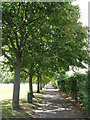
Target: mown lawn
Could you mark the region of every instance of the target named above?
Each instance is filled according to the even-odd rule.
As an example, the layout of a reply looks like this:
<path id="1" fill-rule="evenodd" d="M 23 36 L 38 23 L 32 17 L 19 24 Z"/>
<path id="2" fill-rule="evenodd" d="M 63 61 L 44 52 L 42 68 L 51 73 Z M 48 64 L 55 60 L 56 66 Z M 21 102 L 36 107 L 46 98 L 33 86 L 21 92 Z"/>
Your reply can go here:
<path id="1" fill-rule="evenodd" d="M 33 111 L 37 109 L 39 104 L 38 103 L 42 102 L 43 94 L 42 94 L 45 90 L 44 88 L 41 92 L 41 93 L 36 93 L 37 87 L 34 83 L 33 87 L 35 99 L 34 97 L 33 100 L 32 105 L 31 103 L 27 103 L 27 95 L 29 88 L 28 84 L 21 84 L 20 87 L 20 110 L 16 110 L 18 111 L 12 109 L 12 102 L 13 88 L 13 84 L 1 84 L 0 87 L 0 96 L 3 96 L 1 97 L 0 97 L 0 101 L 2 104 L 2 118 L 25 118 L 34 117 L 35 113 L 35 112 Z"/>
<path id="2" fill-rule="evenodd" d="M 13 93 L 13 84 L 0 84 L 0 100 L 6 100 L 4 99 L 8 100 L 6 99 L 12 99 Z M 29 84 L 27 83 L 23 84 L 21 84 L 20 87 L 20 98 L 25 98 L 26 97 L 29 90 Z M 36 91 L 37 89 L 37 87 L 35 83 L 33 86 L 33 90 Z"/>

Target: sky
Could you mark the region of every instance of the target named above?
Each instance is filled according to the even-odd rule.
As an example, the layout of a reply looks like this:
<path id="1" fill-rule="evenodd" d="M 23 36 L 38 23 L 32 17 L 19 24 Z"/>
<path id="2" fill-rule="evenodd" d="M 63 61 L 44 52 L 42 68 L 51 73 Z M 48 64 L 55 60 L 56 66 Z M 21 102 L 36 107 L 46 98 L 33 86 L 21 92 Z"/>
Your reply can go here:
<path id="1" fill-rule="evenodd" d="M 88 3 L 90 0 L 77 0 L 73 2 L 73 5 L 79 5 L 80 11 L 80 20 L 83 24 L 84 26 L 88 26 Z M 79 74 L 80 73 L 84 73 L 89 69 L 79 69 Z M 73 73 L 73 70 L 69 70 L 71 71 L 67 72 L 69 76 L 70 75 Z M 88 66 L 86 64 L 85 66 L 88 68 Z M 74 70 L 77 71 L 78 71 L 78 70 Z"/>
<path id="2" fill-rule="evenodd" d="M 77 0 L 72 3 L 75 5 L 77 5 L 78 4 L 80 8 L 81 17 L 80 20 L 83 24 L 85 27 L 87 25 L 88 27 L 88 3 L 90 0 Z"/>

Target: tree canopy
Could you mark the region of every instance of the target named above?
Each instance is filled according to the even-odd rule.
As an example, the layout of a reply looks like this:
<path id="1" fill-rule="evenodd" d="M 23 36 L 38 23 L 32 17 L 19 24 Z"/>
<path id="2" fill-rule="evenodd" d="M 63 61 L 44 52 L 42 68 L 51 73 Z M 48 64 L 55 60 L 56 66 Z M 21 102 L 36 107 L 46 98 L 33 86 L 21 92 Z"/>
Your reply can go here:
<path id="1" fill-rule="evenodd" d="M 87 61 L 87 44 L 86 40 L 87 36 L 87 32 L 86 30 L 78 20 L 79 20 L 80 16 L 79 8 L 78 6 L 74 6 L 70 3 L 72 2 L 52 3 L 38 3 L 40 2 L 34 3 L 30 3 L 26 2 L 28 3 L 3 3 L 2 14 L 3 20 L 2 35 L 3 33 L 2 45 L 2 49 L 3 55 L 8 59 L 4 63 L 8 64 L 14 71 L 14 82 L 13 103 L 13 108 L 15 108 L 19 107 L 19 98 L 20 78 L 20 74 L 22 70 L 26 71 L 31 74 L 31 73 L 35 74 L 38 69 L 44 76 L 48 75 L 52 74 L 52 75 L 56 72 L 60 72 L 63 68 L 65 71 L 69 70 L 70 65 L 74 66 L 83 67 L 82 61 L 85 62 Z"/>

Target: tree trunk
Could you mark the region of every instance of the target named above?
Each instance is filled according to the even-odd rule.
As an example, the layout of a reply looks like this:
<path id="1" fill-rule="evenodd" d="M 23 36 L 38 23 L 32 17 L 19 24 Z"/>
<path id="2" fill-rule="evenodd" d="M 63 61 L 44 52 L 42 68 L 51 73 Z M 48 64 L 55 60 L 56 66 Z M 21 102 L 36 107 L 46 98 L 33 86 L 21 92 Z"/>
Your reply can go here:
<path id="1" fill-rule="evenodd" d="M 88 78 L 88 114 L 90 118 L 90 65 L 89 65 Z"/>
<path id="2" fill-rule="evenodd" d="M 14 79 L 14 83 L 13 96 L 13 100 L 12 105 L 13 109 L 18 109 L 19 107 L 19 98 L 20 84 L 20 66 L 21 68 L 20 63 L 18 60 L 15 66 L 15 72 Z"/>
<path id="3" fill-rule="evenodd" d="M 62 82 L 62 91 L 65 92 L 66 92 L 65 87 L 65 81 L 64 80 L 60 81 Z"/>
<path id="4" fill-rule="evenodd" d="M 32 75 L 30 73 L 29 80 L 29 89 L 30 93 L 33 93 L 32 84 Z"/>
<path id="5" fill-rule="evenodd" d="M 37 81 L 37 93 L 40 93 L 39 84 L 39 74 L 38 72 Z"/>
<path id="6" fill-rule="evenodd" d="M 42 90 L 42 85 L 41 74 L 40 77 L 40 90 Z"/>
<path id="7" fill-rule="evenodd" d="M 77 80 L 73 80 L 73 83 L 72 88 L 73 86 L 72 91 L 72 98 L 76 100 L 77 100 Z"/>

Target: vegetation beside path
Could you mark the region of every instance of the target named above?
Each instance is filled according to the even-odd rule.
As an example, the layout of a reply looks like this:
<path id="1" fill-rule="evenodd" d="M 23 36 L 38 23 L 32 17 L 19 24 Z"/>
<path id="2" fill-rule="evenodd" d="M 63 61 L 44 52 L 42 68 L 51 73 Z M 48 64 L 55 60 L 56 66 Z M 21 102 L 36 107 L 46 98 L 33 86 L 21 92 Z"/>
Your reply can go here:
<path id="1" fill-rule="evenodd" d="M 22 84 L 23 88 L 24 86 L 23 94 L 26 96 L 23 97 L 22 95 L 20 98 L 20 109 L 16 110 L 13 110 L 12 107 L 12 99 L 10 99 L 6 98 L 6 100 L 4 97 L 4 100 L 0 100 L 0 101 L 2 104 L 2 116 L 3 120 L 5 119 L 16 118 L 30 118 L 34 117 L 34 113 L 35 115 L 34 110 L 36 110 L 38 108 L 38 104 L 36 104 L 42 102 L 43 96 L 43 94 L 45 90 L 43 87 L 43 91 L 42 89 L 41 93 L 37 93 L 34 87 L 34 94 L 33 92 L 34 97 L 32 103 L 28 103 L 27 100 L 27 96 L 25 95 L 26 93 L 26 89 L 25 89 L 27 86 L 27 84 L 23 86 Z M 5 92 L 9 91 L 11 90 L 10 89 L 12 88 L 8 87 L 7 91 Z M 11 86 L 9 84 L 8 83 L 7 86 Z M 5 96 L 8 97 L 10 98 L 10 96 Z M 10 95 L 10 92 L 9 93 L 8 95 Z M 2 85 L 5 86 L 6 86 L 6 85 Z"/>
<path id="2" fill-rule="evenodd" d="M 57 78 L 57 77 L 56 75 L 55 80 L 54 78 L 52 82 L 51 82 L 54 87 L 59 89 L 60 91 L 66 99 L 66 100 L 71 102 L 78 105 L 77 106 L 77 107 L 82 109 L 83 110 L 88 111 L 88 101 L 89 103 L 88 98 L 88 74 L 83 74 L 75 73 L 71 76 L 67 76 L 69 75 L 64 74 Z"/>
<path id="3" fill-rule="evenodd" d="M 83 84 L 85 89 L 87 80 L 83 80 L 83 78 L 82 78 L 80 83 L 80 87 L 77 86 L 77 82 L 76 79 L 68 79 L 64 80 L 64 78 L 63 74 L 64 74 L 71 71 L 69 70 L 73 70 L 77 68 L 84 69 L 82 68 L 88 69 L 85 65 L 89 64 L 88 53 L 88 27 L 83 25 L 79 20 L 80 18 L 80 9 L 78 5 L 73 5 L 72 2 L 65 2 L 59 3 L 55 2 L 55 3 L 51 2 L 47 3 L 37 2 L 36 3 L 32 2 L 26 2 L 22 3 L 18 2 L 3 2 L 2 5 L 2 16 L 3 20 L 1 20 L 2 22 L 2 48 L 1 46 L 2 52 L 2 59 L 0 62 L 0 80 L 2 80 L 2 82 L 10 83 L 11 81 L 13 84 L 13 88 L 11 98 L 12 99 L 10 103 L 8 102 L 9 98 L 8 98 L 7 103 L 12 104 L 12 108 L 11 106 L 10 109 L 17 110 L 17 114 L 20 109 L 22 102 L 23 101 L 19 99 L 21 94 L 23 94 L 24 99 L 25 97 L 24 92 L 20 94 L 20 84 L 28 82 L 29 86 L 28 93 L 28 102 L 31 98 L 29 100 L 29 95 L 33 95 L 34 91 L 33 90 L 33 82 L 37 82 L 37 94 L 38 92 L 39 94 L 42 89 L 44 84 L 51 81 L 53 78 L 55 81 L 55 76 L 59 75 L 60 77 L 63 76 L 61 80 L 61 81 L 58 82 L 58 87 L 69 95 L 75 99 L 80 99 L 80 100 L 86 107 L 89 114 L 90 114 L 90 102 L 87 102 L 87 94 L 85 94 L 86 90 L 86 89 L 81 90 Z M 90 96 L 90 82 L 88 82 L 88 96 Z M 8 90 L 6 94 L 7 94 L 7 98 L 8 96 Z M 78 90 L 77 92 L 78 88 L 80 88 L 79 91 Z M 26 107 L 26 104 L 23 106 Z M 27 114 L 29 114 L 28 111 Z M 3 91 L 4 92 L 5 88 Z M 24 108 L 27 109 L 29 108 Z M 7 111 L 9 110 L 4 110 Z M 23 115 L 26 117 L 24 114 Z M 16 115 L 19 116 L 21 115 Z"/>

